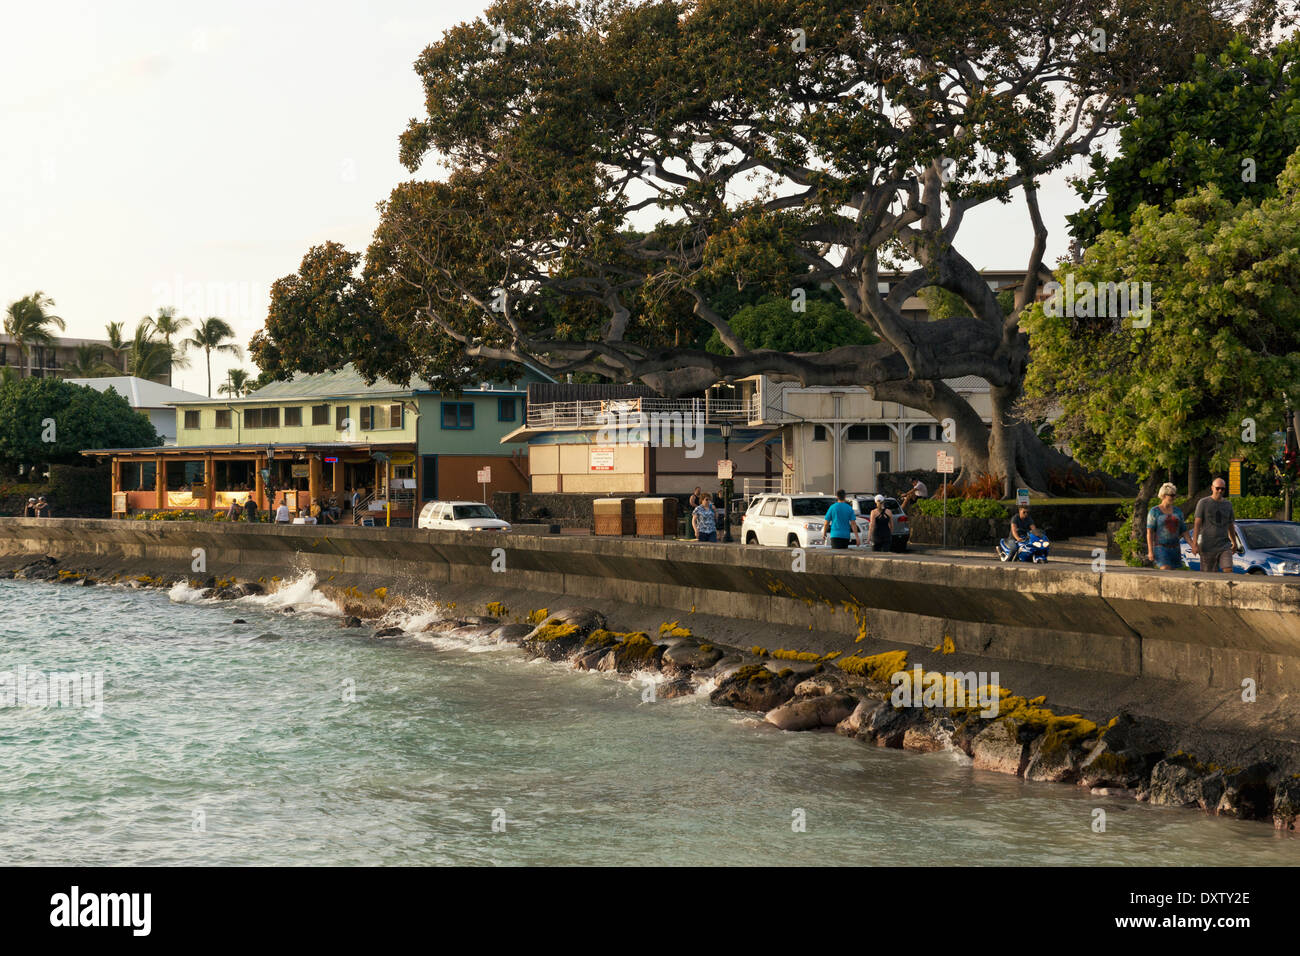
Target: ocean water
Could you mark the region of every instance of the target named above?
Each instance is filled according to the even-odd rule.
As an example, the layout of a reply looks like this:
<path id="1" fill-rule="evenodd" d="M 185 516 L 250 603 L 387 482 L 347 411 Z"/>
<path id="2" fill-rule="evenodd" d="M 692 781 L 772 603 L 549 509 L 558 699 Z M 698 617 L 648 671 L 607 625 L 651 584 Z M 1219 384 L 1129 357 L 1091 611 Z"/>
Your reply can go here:
<path id="1" fill-rule="evenodd" d="M 643 684 L 524 658 L 516 648 L 430 637 L 422 643 L 373 641 L 368 630 L 347 629 L 307 576 L 269 598 L 203 603 L 184 585 L 166 592 L 0 580 L 0 674 L 63 672 L 102 673 L 102 712 L 96 717 L 92 680 L 80 707 L 44 706 L 29 688 L 24 705 L 0 707 L 0 858 L 11 864 L 651 864 L 1220 864 L 1296 864 L 1300 841 L 1260 823 L 1236 822 L 972 770 L 964 756 L 879 750 L 832 734 L 783 733 L 747 715 L 709 705 L 705 696 L 646 702 Z M 1097 809 L 1105 811 L 1105 832 L 1094 831 Z"/>

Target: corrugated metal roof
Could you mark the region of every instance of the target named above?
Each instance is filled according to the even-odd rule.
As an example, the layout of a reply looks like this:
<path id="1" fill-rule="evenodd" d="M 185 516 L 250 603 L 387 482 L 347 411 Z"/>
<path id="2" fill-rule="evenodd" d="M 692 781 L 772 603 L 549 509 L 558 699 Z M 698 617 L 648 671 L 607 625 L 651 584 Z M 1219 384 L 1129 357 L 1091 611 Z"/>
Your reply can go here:
<path id="1" fill-rule="evenodd" d="M 107 391 L 110 387 L 124 397 L 133 408 L 145 408 L 166 409 L 171 403 L 190 401 L 207 401 L 207 396 L 132 376 L 109 376 L 92 378 L 70 378 L 65 380 L 72 384 L 86 386 L 102 392 Z"/>

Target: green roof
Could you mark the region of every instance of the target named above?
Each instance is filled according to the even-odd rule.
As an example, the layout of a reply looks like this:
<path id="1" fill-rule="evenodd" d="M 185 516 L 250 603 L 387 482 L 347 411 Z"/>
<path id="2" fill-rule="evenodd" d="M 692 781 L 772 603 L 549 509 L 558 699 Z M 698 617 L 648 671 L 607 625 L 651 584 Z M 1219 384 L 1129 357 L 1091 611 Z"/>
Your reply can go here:
<path id="1" fill-rule="evenodd" d="M 403 387 L 382 378 L 378 379 L 373 385 L 367 385 L 361 374 L 350 364 L 339 370 L 313 374 L 298 373 L 290 380 L 272 382 L 244 396 L 243 401 L 325 398 L 357 395 L 380 394 L 412 395 L 416 390 L 428 390 L 431 386 L 421 379 L 413 378 L 409 386 Z"/>

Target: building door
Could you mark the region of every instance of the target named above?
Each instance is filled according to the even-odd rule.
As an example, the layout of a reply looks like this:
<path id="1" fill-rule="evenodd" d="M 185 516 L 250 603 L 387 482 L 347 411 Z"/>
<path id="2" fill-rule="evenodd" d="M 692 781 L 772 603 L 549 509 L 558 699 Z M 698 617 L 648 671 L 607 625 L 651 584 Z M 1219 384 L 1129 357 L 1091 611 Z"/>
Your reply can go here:
<path id="1" fill-rule="evenodd" d="M 883 472 L 890 472 L 890 461 L 891 453 L 887 450 L 876 450 L 874 454 L 873 479 L 873 493 L 880 493 L 879 475 Z"/>
<path id="2" fill-rule="evenodd" d="M 438 455 L 423 455 L 422 472 L 423 486 L 421 490 L 423 501 L 438 500 Z"/>

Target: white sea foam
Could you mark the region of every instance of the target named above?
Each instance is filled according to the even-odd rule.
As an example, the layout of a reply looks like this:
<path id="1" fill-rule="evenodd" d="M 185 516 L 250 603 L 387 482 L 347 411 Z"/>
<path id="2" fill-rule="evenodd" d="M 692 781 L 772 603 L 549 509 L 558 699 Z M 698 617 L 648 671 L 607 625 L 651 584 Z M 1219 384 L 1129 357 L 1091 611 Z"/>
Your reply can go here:
<path id="1" fill-rule="evenodd" d="M 200 596 L 204 589 L 192 587 L 187 581 L 182 580 L 176 583 L 168 592 L 169 599 L 175 603 L 195 604 L 203 600 Z"/>
<path id="2" fill-rule="evenodd" d="M 336 602 L 316 589 L 318 579 L 314 571 L 302 571 L 294 578 L 281 583 L 278 589 L 259 595 L 252 595 L 237 599 L 236 603 L 276 610 L 293 607 L 295 611 L 338 617 L 343 615 Z"/>

